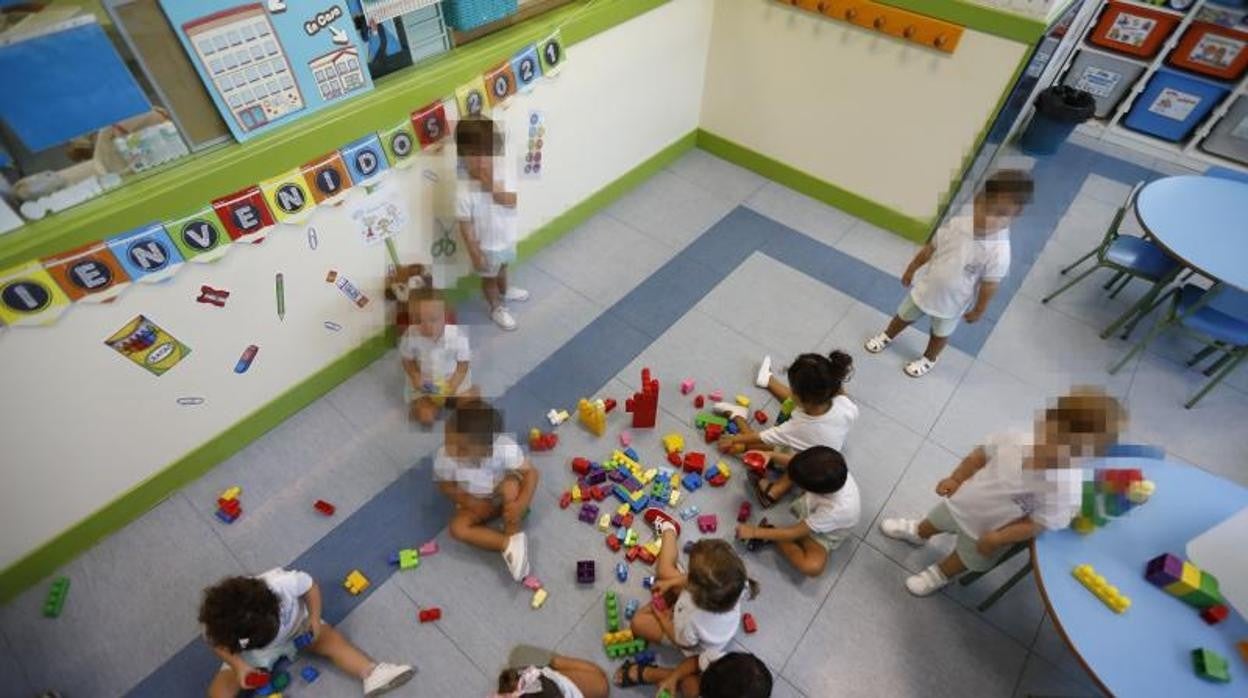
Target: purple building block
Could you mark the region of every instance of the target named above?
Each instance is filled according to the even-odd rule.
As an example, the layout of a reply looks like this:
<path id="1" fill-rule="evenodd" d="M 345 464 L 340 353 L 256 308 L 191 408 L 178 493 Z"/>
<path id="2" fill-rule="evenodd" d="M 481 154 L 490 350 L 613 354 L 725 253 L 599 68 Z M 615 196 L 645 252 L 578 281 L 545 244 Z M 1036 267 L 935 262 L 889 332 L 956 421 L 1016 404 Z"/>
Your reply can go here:
<path id="1" fill-rule="evenodd" d="M 583 560 L 577 562 L 577 569 L 576 571 L 578 583 L 585 584 L 592 584 L 595 580 L 595 563 L 591 560 Z"/>
<path id="2" fill-rule="evenodd" d="M 597 505 L 590 503 L 583 503 L 578 516 L 580 521 L 592 524 L 596 521 L 599 511 Z"/>
<path id="3" fill-rule="evenodd" d="M 617 469 L 617 470 L 608 471 L 607 476 L 612 482 L 619 483 L 623 482 L 626 478 L 626 474 L 624 472 Z"/>
<path id="4" fill-rule="evenodd" d="M 1183 560 L 1167 552 L 1150 560 L 1147 564 L 1145 576 L 1147 581 L 1158 587 L 1162 588 L 1179 580 L 1182 576 Z"/>
<path id="5" fill-rule="evenodd" d="M 591 485 L 595 485 L 603 483 L 606 479 L 607 475 L 605 471 L 598 470 L 594 471 L 591 471 L 586 478 L 586 481 Z"/>

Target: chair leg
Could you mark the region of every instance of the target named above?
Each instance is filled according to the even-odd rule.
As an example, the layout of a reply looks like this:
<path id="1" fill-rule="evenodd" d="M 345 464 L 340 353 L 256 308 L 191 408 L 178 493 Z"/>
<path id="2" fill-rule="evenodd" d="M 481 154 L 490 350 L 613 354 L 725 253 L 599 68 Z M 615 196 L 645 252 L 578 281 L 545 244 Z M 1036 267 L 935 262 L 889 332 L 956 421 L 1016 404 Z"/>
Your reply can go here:
<path id="1" fill-rule="evenodd" d="M 1088 269 L 1076 276 L 1047 296 L 1041 299 L 1042 304 L 1046 304 L 1051 300 L 1067 290 L 1087 277 L 1100 268 L 1099 264 Z"/>
<path id="2" fill-rule="evenodd" d="M 1219 383 L 1236 368 L 1241 361 L 1248 355 L 1248 347 L 1241 347 L 1236 349 L 1233 353 L 1227 355 L 1228 358 L 1232 357 L 1213 378 L 1210 379 L 1202 389 L 1190 398 L 1184 406 L 1185 408 L 1189 409 L 1195 405 L 1206 393 Z"/>
<path id="3" fill-rule="evenodd" d="M 1125 355 L 1108 370 L 1111 375 L 1115 374 L 1127 363 L 1138 354 L 1161 333 L 1161 331 L 1173 321 L 1173 313 L 1172 313 L 1163 318 L 1159 318 L 1146 336 L 1139 342 Z M 1162 300 L 1174 293 L 1173 289 L 1165 295 Z"/>
<path id="4" fill-rule="evenodd" d="M 1202 371 L 1202 375 L 1209 377 L 1213 376 L 1217 371 L 1224 367 L 1227 362 L 1232 359 L 1232 353 L 1228 352 L 1219 357 L 1212 365 Z"/>
<path id="5" fill-rule="evenodd" d="M 1124 277 L 1119 285 L 1113 289 L 1109 296 L 1110 299 L 1116 298 L 1119 293 L 1132 281 L 1134 277 L 1128 274 L 1124 274 Z"/>
<path id="6" fill-rule="evenodd" d="M 1184 364 L 1188 367 L 1192 367 L 1199 363 L 1221 348 L 1215 344 L 1209 344 L 1198 352 Z"/>
<path id="7" fill-rule="evenodd" d="M 1179 270 L 1176 270 L 1170 274 L 1156 281 L 1151 289 L 1101 333 L 1100 338 L 1105 339 L 1112 335 L 1116 330 L 1130 320 L 1139 318 L 1161 301 L 1157 300 L 1160 293 L 1168 286 Z"/>
<path id="8" fill-rule="evenodd" d="M 1014 575 L 976 607 L 978 611 L 983 612 L 988 610 L 1014 586 L 1031 572 L 1033 568 L 1033 564 L 1029 559 Z"/>
<path id="9" fill-rule="evenodd" d="M 1123 331 L 1120 338 L 1124 340 L 1128 339 L 1140 321 L 1146 317 L 1165 300 L 1165 296 L 1160 296 L 1139 312 L 1124 326 Z"/>
<path id="10" fill-rule="evenodd" d="M 1088 259 L 1096 255 L 1100 248 L 1098 247 L 1079 258 L 1066 267 L 1060 270 L 1059 274 L 1064 275 Z"/>
<path id="11" fill-rule="evenodd" d="M 1113 276 L 1102 285 L 1102 290 L 1108 290 L 1116 284 L 1121 278 L 1125 273 L 1122 271 L 1117 271 Z"/>

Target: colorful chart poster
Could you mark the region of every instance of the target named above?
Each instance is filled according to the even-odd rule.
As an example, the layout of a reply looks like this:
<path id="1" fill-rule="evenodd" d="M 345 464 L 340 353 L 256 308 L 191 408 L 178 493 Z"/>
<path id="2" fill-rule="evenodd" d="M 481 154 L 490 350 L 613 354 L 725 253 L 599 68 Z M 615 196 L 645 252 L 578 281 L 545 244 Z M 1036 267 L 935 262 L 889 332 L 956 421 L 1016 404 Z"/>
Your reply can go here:
<path id="1" fill-rule="evenodd" d="M 362 47 L 345 0 L 326 0 L 317 3 L 289 0 L 243 3 L 233 0 L 160 0 L 160 3 L 225 121 L 238 141 L 244 141 L 279 124 L 301 117 L 347 97 L 371 90 L 372 84 L 366 65 L 366 49 Z"/>
<path id="2" fill-rule="evenodd" d="M 103 342 L 141 367 L 155 375 L 160 376 L 176 365 L 191 352 L 189 348 L 143 315 L 138 315 Z"/>
<path id="3" fill-rule="evenodd" d="M 0 320 L 5 326 L 50 324 L 69 306 L 70 300 L 39 262 L 31 262 L 23 266 L 0 273 Z"/>

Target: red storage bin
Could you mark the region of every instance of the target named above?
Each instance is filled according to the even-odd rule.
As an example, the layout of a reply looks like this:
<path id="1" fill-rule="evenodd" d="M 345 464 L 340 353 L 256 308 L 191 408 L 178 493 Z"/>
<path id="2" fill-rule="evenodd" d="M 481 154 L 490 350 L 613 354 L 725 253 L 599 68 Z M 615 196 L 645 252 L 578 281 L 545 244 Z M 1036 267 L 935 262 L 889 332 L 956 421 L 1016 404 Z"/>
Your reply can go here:
<path id="1" fill-rule="evenodd" d="M 1182 18 L 1177 16 L 1138 5 L 1111 0 L 1106 5 L 1098 23 L 1088 37 L 1091 42 L 1120 52 L 1148 58 L 1154 56 Z"/>
<path id="2" fill-rule="evenodd" d="M 1248 67 L 1248 33 L 1209 23 L 1197 21 L 1191 24 L 1168 59 L 1175 66 L 1226 80 L 1237 80 Z"/>

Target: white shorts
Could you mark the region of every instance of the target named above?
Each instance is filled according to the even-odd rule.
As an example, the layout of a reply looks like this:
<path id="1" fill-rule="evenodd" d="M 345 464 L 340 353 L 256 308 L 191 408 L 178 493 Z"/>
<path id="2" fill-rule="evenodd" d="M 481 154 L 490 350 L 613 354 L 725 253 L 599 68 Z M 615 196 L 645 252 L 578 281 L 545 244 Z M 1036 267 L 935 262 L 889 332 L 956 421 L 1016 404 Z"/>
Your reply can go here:
<path id="1" fill-rule="evenodd" d="M 516 249 L 514 246 L 509 248 L 500 250 L 494 250 L 482 249 L 484 269 L 478 271 L 479 276 L 486 278 L 495 278 L 500 274 L 502 267 L 515 261 L 516 257 Z"/>
<path id="2" fill-rule="evenodd" d="M 896 312 L 896 316 L 908 323 L 913 323 L 927 314 L 914 302 L 911 292 L 906 294 Z M 942 318 L 929 315 L 931 323 L 931 332 L 933 336 L 944 338 L 950 336 L 959 324 L 960 317 L 948 318 Z"/>

